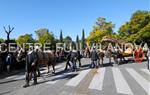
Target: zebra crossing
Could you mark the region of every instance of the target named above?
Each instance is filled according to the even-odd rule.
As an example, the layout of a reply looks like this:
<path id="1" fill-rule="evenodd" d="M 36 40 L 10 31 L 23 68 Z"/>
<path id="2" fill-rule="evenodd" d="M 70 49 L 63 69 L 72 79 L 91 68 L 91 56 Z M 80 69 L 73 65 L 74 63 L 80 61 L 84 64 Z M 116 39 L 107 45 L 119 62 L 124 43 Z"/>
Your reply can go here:
<path id="1" fill-rule="evenodd" d="M 145 79 L 133 69 L 131 68 L 126 68 L 126 69 L 129 73 L 135 80 L 136 81 L 137 81 L 142 88 L 148 93 L 149 93 L 150 89 L 150 82 L 149 82 Z"/>
<path id="2" fill-rule="evenodd" d="M 69 86 L 77 86 L 84 77 L 89 73 L 91 69 L 86 70 L 82 71 L 81 71 L 79 75 L 71 79 L 66 85 Z"/>
<path id="3" fill-rule="evenodd" d="M 120 93 L 131 95 L 133 95 L 132 91 L 131 91 L 129 86 L 122 74 L 119 68 L 112 68 L 113 75 L 116 86 L 117 92 Z"/>
<path id="4" fill-rule="evenodd" d="M 123 73 L 121 72 L 120 68 L 116 67 L 112 67 L 111 69 L 113 76 L 112 80 L 115 82 L 116 92 L 119 93 L 129 95 L 134 95 L 134 94 L 131 89 L 131 88 L 128 83 L 124 77 Z M 103 68 L 99 68 L 96 73 L 92 79 L 92 81 L 91 81 L 89 86 L 88 87 L 89 89 L 93 89 L 101 91 L 103 90 L 104 81 L 105 73 L 107 69 L 105 67 Z M 135 70 L 131 68 L 125 68 L 127 74 L 127 71 L 134 79 L 145 91 L 148 95 L 150 95 L 150 82 L 147 80 Z M 91 70 L 92 69 L 87 69 L 89 70 L 84 70 L 82 71 L 76 76 L 69 80 L 68 81 L 65 85 L 66 86 L 68 86 L 75 87 L 79 85 L 85 77 Z M 150 73 L 147 69 L 140 69 L 140 71 L 145 73 L 149 77 L 150 77 L 149 73 Z M 61 81 L 60 79 L 59 81 Z M 131 83 L 130 85 L 132 85 Z"/>
<path id="5" fill-rule="evenodd" d="M 116 92 L 119 93 L 127 95 L 135 95 L 132 90 L 133 85 L 132 87 L 131 85 L 133 84 L 129 84 L 129 83 L 124 75 L 124 73 L 126 73 L 130 75 L 134 80 L 147 94 L 148 95 L 150 95 L 150 81 L 138 72 L 141 72 L 147 75 L 148 78 L 150 78 L 150 72 L 146 69 L 140 69 L 126 68 L 112 67 L 110 68 L 104 67 L 102 68 L 98 68 L 94 74 L 91 81 L 90 82 L 87 88 L 92 90 L 103 91 L 103 85 L 105 84 L 104 80 L 105 80 L 106 73 L 108 70 L 108 69 L 112 72 L 112 76 L 113 76 L 111 80 L 115 83 L 114 87 L 116 88 Z M 38 79 L 38 82 L 47 80 L 46 81 L 45 84 L 50 85 L 54 85 L 62 80 L 62 78 L 73 74 L 75 74 L 77 75 L 68 80 L 67 81 L 64 85 L 64 86 L 71 87 L 77 87 L 92 70 L 93 69 L 87 69 L 85 70 L 84 70 L 76 72 L 68 72 L 53 76 L 52 75 L 50 80 L 48 80 L 48 78 L 43 76 Z M 25 78 L 24 75 L 17 75 L 9 77 L 7 79 L 13 78 L 17 80 L 23 79 Z M 58 68 L 58 71 L 62 71 L 64 68 L 62 66 L 58 66 L 55 68 Z M 124 71 L 126 72 L 122 72 L 121 68 L 122 69 L 126 70 Z"/>
<path id="6" fill-rule="evenodd" d="M 95 75 L 89 86 L 90 89 L 102 90 L 103 83 L 105 72 L 105 68 L 100 68 L 102 69 L 98 69 L 97 73 L 99 73 Z M 99 81 L 98 82 L 98 80 L 99 80 Z"/>

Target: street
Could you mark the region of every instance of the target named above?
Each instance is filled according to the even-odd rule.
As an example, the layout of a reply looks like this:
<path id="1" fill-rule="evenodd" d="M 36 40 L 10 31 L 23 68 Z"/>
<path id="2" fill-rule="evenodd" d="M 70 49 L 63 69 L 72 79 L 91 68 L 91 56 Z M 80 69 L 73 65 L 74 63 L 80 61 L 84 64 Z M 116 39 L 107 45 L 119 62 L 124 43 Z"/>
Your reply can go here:
<path id="1" fill-rule="evenodd" d="M 38 84 L 34 86 L 32 84 L 33 81 L 30 82 L 30 87 L 25 88 L 21 87 L 25 84 L 25 74 L 24 70 L 23 70 L 16 74 L 2 78 L 0 80 L 0 95 L 150 95 L 150 73 L 147 69 L 147 61 L 140 63 L 130 63 L 119 65 L 112 66 L 108 64 L 108 60 L 109 59 L 105 58 L 103 67 L 101 67 L 93 69 L 89 68 L 89 67 L 91 60 L 86 58 L 84 58 L 80 61 L 82 62 L 82 67 L 77 70 L 79 71 L 75 72 L 72 72 L 71 69 L 64 71 L 65 66 L 65 62 L 57 64 L 56 67 L 56 73 L 55 75 L 46 73 L 46 68 L 41 68 L 41 73 L 42 73 L 41 77 L 38 78 Z M 50 67 L 51 72 L 52 71 L 52 67 Z"/>

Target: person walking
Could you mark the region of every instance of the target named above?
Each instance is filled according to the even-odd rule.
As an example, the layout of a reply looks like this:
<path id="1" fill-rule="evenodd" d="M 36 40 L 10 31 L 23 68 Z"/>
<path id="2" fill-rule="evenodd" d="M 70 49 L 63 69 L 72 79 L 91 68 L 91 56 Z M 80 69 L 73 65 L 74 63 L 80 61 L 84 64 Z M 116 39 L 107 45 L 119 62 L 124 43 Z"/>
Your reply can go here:
<path id="1" fill-rule="evenodd" d="M 72 51 L 69 51 L 69 52 L 66 57 L 67 62 L 66 63 L 65 70 L 67 70 L 68 66 L 71 67 L 70 60 Z"/>
<path id="2" fill-rule="evenodd" d="M 89 67 L 94 68 L 98 67 L 97 66 L 98 55 L 95 47 L 93 47 L 93 49 L 91 53 L 91 59 L 92 63 L 91 61 L 91 66 Z"/>
<path id="3" fill-rule="evenodd" d="M 81 55 L 79 49 L 77 52 L 77 59 L 79 63 L 79 67 L 81 67 Z"/>
<path id="4" fill-rule="evenodd" d="M 38 63 L 38 53 L 37 55 L 38 49 L 34 50 L 36 51 L 32 50 L 30 54 L 28 53 L 26 56 L 26 68 L 25 79 L 25 83 L 26 81 L 25 85 L 22 86 L 25 88 L 29 86 L 30 76 L 31 74 L 35 75 L 33 77 L 33 84 L 31 85 L 35 85 L 38 84 L 37 81 L 37 74 L 36 74 Z"/>
<path id="5" fill-rule="evenodd" d="M 10 71 L 10 66 L 12 63 L 12 58 L 11 54 L 8 54 L 6 58 L 7 71 Z"/>
<path id="6" fill-rule="evenodd" d="M 70 59 L 72 63 L 73 69 L 73 71 L 77 71 L 76 60 L 77 62 L 77 51 L 76 50 L 72 50 L 71 57 L 71 59 Z"/>

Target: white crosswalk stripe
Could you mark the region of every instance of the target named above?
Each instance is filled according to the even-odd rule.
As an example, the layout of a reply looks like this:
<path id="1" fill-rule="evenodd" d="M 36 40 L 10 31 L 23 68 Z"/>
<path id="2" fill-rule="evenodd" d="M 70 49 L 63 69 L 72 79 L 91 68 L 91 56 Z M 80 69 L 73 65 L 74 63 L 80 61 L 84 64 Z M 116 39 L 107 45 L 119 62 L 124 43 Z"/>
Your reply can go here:
<path id="1" fill-rule="evenodd" d="M 14 75 L 6 78 L 4 79 L 9 79 L 20 80 L 25 79 L 25 75 L 23 74 L 17 74 L 19 75 Z"/>
<path id="2" fill-rule="evenodd" d="M 148 94 L 149 92 L 150 88 L 149 90 L 150 86 L 150 83 L 139 74 L 133 69 L 131 68 L 126 68 L 126 69 L 128 72 L 139 84 Z"/>
<path id="3" fill-rule="evenodd" d="M 105 68 L 99 68 L 97 72 L 98 72 L 93 78 L 93 79 L 90 84 L 89 87 L 91 89 L 102 90 L 103 83 L 105 72 Z"/>
<path id="4" fill-rule="evenodd" d="M 17 77 L 16 76 L 15 80 L 21 80 L 25 79 L 25 75 L 21 75 Z"/>
<path id="5" fill-rule="evenodd" d="M 79 73 L 80 74 L 70 80 L 66 85 L 69 86 L 77 86 L 84 77 L 89 73 L 91 69 L 86 69 L 88 70 L 84 70 Z"/>
<path id="6" fill-rule="evenodd" d="M 72 74 L 76 74 L 78 73 L 69 72 L 67 73 L 66 73 L 59 75 L 53 77 L 53 79 L 45 83 L 50 84 L 54 84 L 59 81 L 66 76 Z"/>
<path id="7" fill-rule="evenodd" d="M 5 79 L 12 79 L 18 77 L 17 75 L 13 75 L 15 76 L 6 77 Z"/>
<path id="8" fill-rule="evenodd" d="M 120 68 L 112 68 L 112 70 L 113 74 L 116 87 L 118 93 L 126 94 L 133 95 L 132 90 L 131 92 L 130 88 L 127 83 L 120 70 L 118 69 Z"/>
<path id="9" fill-rule="evenodd" d="M 140 70 L 150 76 L 150 71 L 147 69 L 142 69 Z"/>

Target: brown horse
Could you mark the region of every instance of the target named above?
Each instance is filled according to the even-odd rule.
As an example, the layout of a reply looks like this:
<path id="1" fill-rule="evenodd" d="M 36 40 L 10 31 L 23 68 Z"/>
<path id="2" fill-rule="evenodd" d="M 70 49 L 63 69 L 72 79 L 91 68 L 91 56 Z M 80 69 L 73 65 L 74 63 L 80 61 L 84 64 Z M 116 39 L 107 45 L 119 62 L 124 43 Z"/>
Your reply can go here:
<path id="1" fill-rule="evenodd" d="M 98 61 L 99 65 L 103 65 L 104 57 L 105 56 L 104 51 L 100 49 L 99 51 L 98 49 Z"/>
<path id="2" fill-rule="evenodd" d="M 52 65 L 53 69 L 53 73 L 55 73 L 55 62 L 56 62 L 54 53 L 53 52 L 49 50 L 44 52 L 39 48 L 36 48 L 35 51 L 37 55 L 38 59 L 37 63 L 38 62 L 37 70 L 39 75 L 37 76 L 40 76 L 39 67 L 40 64 L 44 64 L 47 68 L 47 73 L 49 73 L 49 66 Z M 23 59 L 25 59 L 27 55 L 28 55 L 34 51 L 32 51 L 26 52 L 26 50 L 20 49 L 18 52 L 17 56 L 17 60 L 20 61 Z"/>
<path id="3" fill-rule="evenodd" d="M 86 58 L 89 58 L 90 56 L 90 50 L 87 46 L 84 53 Z"/>
<path id="4" fill-rule="evenodd" d="M 49 66 L 52 65 L 53 71 L 54 74 L 55 72 L 55 66 L 56 60 L 55 56 L 53 52 L 49 50 L 44 52 L 40 50 L 39 49 L 37 53 L 38 57 L 38 64 L 44 64 L 47 68 L 47 73 L 49 73 Z"/>

